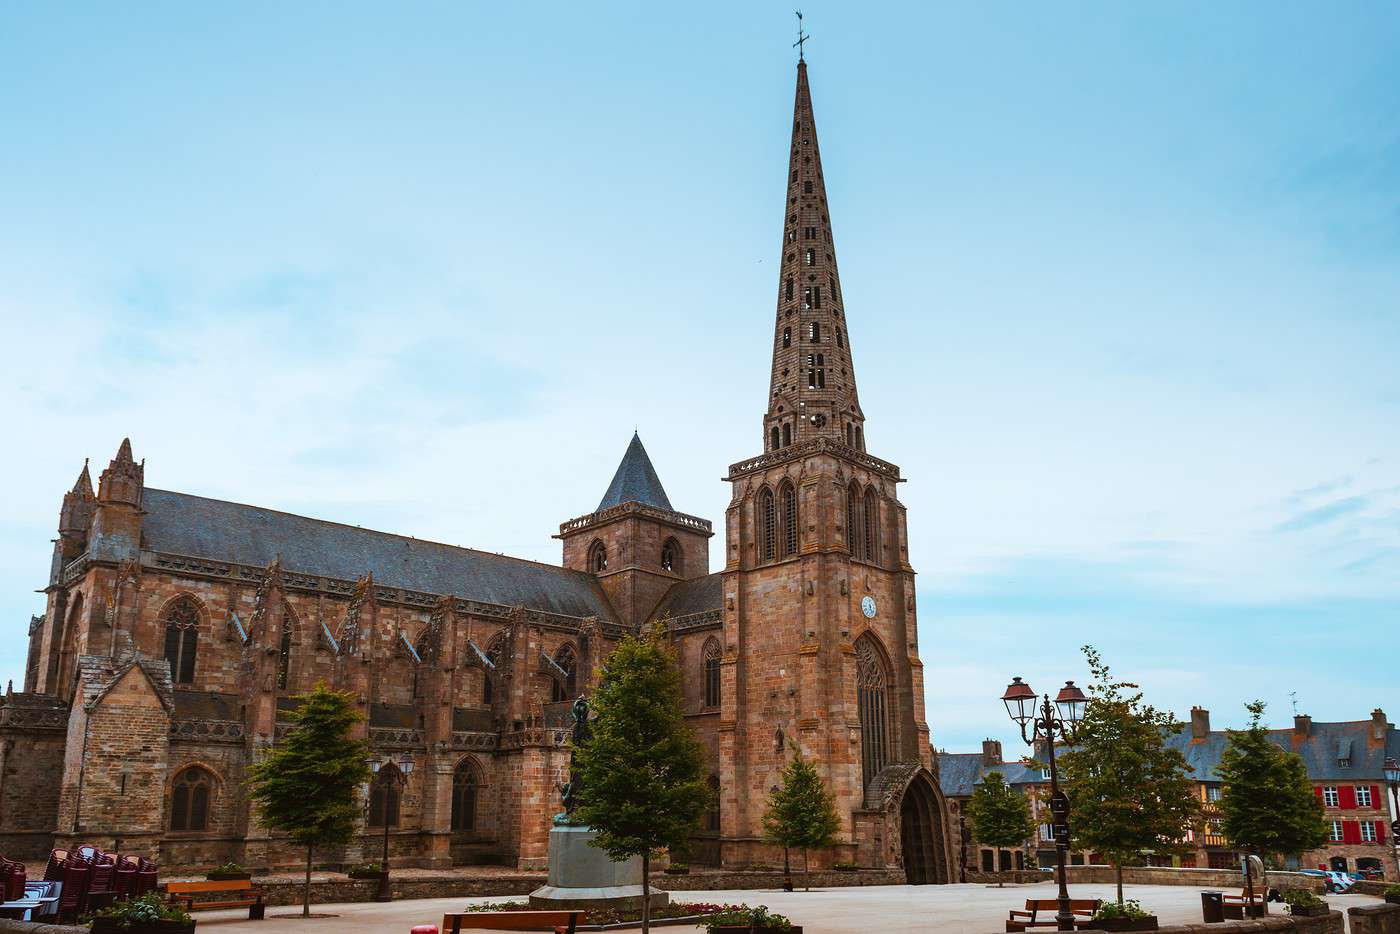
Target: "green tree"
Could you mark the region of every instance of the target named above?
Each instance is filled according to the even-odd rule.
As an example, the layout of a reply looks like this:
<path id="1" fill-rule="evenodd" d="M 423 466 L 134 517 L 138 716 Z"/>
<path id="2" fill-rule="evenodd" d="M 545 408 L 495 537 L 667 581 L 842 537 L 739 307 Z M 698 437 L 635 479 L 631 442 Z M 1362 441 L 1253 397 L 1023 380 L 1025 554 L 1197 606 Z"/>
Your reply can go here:
<path id="1" fill-rule="evenodd" d="M 1191 769 L 1180 752 L 1166 745 L 1167 738 L 1182 728 L 1173 715 L 1145 704 L 1137 684 L 1116 681 L 1092 645 L 1082 649 L 1094 677 L 1089 690 L 1091 701 L 1073 738 L 1073 747 L 1059 757 L 1059 777 L 1071 803 L 1070 828 L 1077 846 L 1102 854 L 1115 869 L 1118 903 L 1123 903 L 1123 865 L 1137 863 L 1146 851 L 1162 854 L 1188 853 L 1187 835 L 1200 815 Z"/>
<path id="2" fill-rule="evenodd" d="M 1222 755 L 1217 774 L 1223 784 L 1219 806 L 1223 833 L 1234 847 L 1265 860 L 1269 857 L 1296 854 L 1322 845 L 1328 836 L 1322 803 L 1315 797 L 1302 757 L 1273 744 L 1262 722 L 1265 705 L 1261 700 L 1245 705 L 1251 716 L 1247 729 L 1229 732 L 1229 745 Z M 1252 889 L 1252 878 L 1247 877 L 1246 884 Z"/>
<path id="3" fill-rule="evenodd" d="M 1003 849 L 1022 849 L 1035 830 L 1026 799 L 1006 782 L 1000 771 L 991 771 L 978 784 L 965 809 L 974 839 L 995 848 L 999 852 Z M 1004 885 L 1004 881 L 999 879 L 998 886 Z"/>
<path id="4" fill-rule="evenodd" d="M 351 728 L 364 717 L 355 709 L 353 696 L 331 690 L 320 681 L 310 692 L 295 697 L 301 704 L 291 715 L 294 726 L 249 770 L 250 797 L 257 803 L 263 822 L 272 829 L 288 833 L 296 843 L 307 848 L 302 915 L 309 915 L 311 870 L 314 848 L 346 844 L 354 835 L 362 818 L 358 792 L 369 776 L 367 744 L 350 736 Z"/>
<path id="5" fill-rule="evenodd" d="M 781 785 L 771 790 L 763 820 L 765 837 L 769 842 L 784 847 L 784 867 L 789 888 L 791 884 L 788 856 L 791 847 L 803 850 L 805 887 L 809 888 L 810 880 L 808 853 L 810 849 L 825 849 L 834 845 L 840 828 L 840 819 L 835 807 L 833 796 L 827 791 L 820 776 L 812 765 L 797 754 L 784 768 Z"/>
<path id="6" fill-rule="evenodd" d="M 713 798 L 706 781 L 701 747 L 684 721 L 680 675 L 664 632 L 658 626 L 640 638 L 624 637 L 605 662 L 601 680 L 591 699 L 596 715 L 590 740 L 575 754 L 582 785 L 575 819 L 598 832 L 594 844 L 618 862 L 640 855 L 643 868 L 643 933 L 650 930 L 650 857 L 661 848 L 683 848 Z"/>

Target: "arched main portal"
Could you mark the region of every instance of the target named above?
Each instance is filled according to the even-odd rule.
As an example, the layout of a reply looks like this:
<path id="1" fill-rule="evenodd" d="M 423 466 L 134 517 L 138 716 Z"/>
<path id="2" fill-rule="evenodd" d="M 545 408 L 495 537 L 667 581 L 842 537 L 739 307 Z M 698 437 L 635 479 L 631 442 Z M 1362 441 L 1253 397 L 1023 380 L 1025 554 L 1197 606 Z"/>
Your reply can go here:
<path id="1" fill-rule="evenodd" d="M 938 801 L 928 776 L 921 772 L 908 784 L 902 799 L 900 811 L 900 829 L 903 863 L 908 884 L 944 884 L 950 881 L 945 853 L 944 829 Z"/>

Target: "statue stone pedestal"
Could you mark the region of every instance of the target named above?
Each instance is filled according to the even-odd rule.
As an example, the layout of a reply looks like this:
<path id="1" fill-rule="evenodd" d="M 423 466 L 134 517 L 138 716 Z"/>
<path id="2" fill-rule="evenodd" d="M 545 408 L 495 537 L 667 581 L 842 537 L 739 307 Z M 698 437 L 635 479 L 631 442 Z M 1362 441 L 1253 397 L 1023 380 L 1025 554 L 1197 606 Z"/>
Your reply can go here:
<path id="1" fill-rule="evenodd" d="M 558 825 L 550 831 L 548 883 L 530 894 L 530 907 L 543 910 L 581 910 L 606 907 L 640 909 L 642 901 L 642 866 L 640 856 L 621 862 L 612 862 L 603 850 L 589 845 L 597 833 L 590 828 L 582 826 Z M 659 908 L 669 903 L 669 893 L 653 889 L 650 894 L 652 908 Z"/>

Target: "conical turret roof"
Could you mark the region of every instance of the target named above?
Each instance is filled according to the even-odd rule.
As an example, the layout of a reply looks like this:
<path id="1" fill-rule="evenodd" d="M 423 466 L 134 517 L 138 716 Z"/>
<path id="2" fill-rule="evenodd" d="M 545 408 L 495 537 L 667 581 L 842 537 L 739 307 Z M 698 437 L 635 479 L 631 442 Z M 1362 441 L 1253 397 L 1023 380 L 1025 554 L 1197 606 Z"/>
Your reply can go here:
<path id="1" fill-rule="evenodd" d="M 651 461 L 638 435 L 636 431 L 609 486 L 598 506 L 598 511 L 627 502 L 638 502 L 670 511 L 674 511 Z"/>

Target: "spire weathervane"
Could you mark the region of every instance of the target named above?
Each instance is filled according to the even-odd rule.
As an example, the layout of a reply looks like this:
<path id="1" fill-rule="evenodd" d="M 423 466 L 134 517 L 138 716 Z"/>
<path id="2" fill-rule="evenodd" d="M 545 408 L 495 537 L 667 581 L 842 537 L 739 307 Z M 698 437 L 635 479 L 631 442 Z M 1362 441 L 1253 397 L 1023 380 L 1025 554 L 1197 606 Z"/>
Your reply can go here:
<path id="1" fill-rule="evenodd" d="M 800 10 L 795 12 L 798 22 L 799 29 L 798 34 L 798 39 L 792 46 L 799 48 L 799 62 L 804 62 L 804 44 L 811 37 L 803 32 L 803 14 Z"/>

